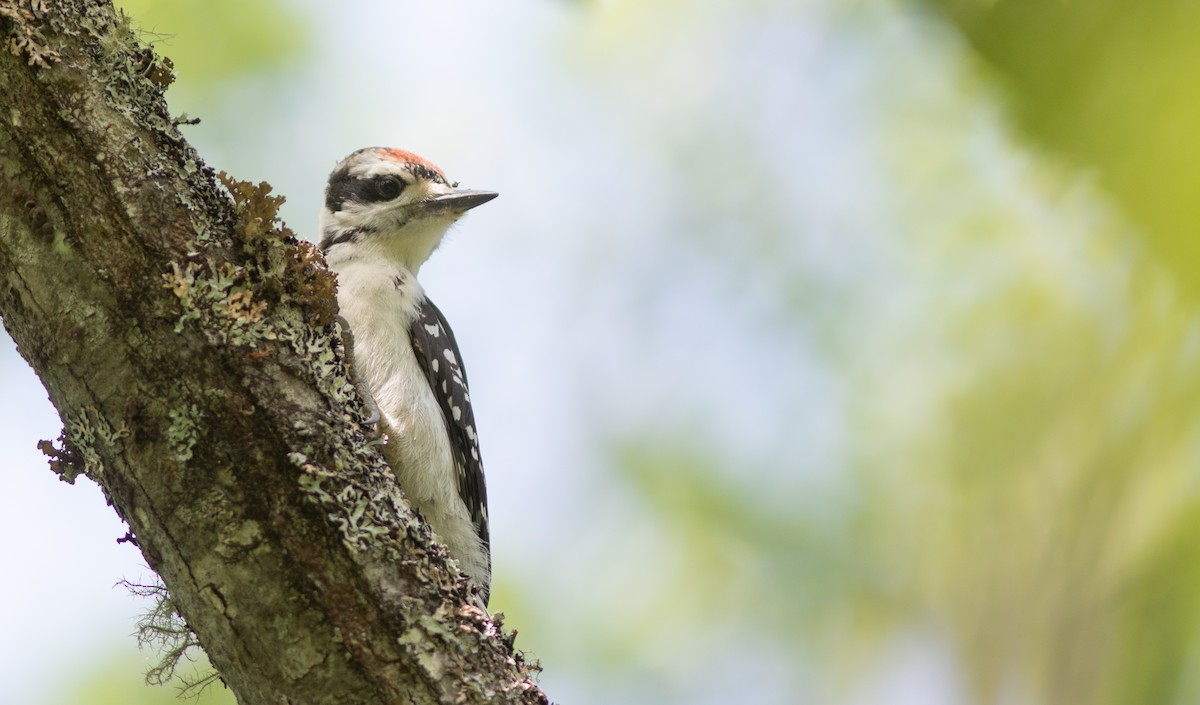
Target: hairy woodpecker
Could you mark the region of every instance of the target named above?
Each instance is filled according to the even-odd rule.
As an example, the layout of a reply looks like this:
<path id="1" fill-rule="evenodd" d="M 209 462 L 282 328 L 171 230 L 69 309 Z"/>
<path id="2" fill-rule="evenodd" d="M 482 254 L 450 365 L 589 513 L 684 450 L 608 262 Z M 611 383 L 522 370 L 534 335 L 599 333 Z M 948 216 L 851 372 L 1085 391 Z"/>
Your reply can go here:
<path id="1" fill-rule="evenodd" d="M 320 221 L 321 247 L 329 267 L 338 274 L 338 305 L 353 334 L 347 336 L 356 376 L 377 405 L 388 441 L 382 449 L 409 502 L 419 511 L 471 581 L 479 586 L 483 604 L 487 605 L 491 572 L 486 488 L 476 429 L 462 359 L 450 326 L 416 279 L 418 270 L 440 243 L 447 229 L 468 210 L 496 198 L 496 192 L 455 189 L 437 166 L 412 153 L 398 149 L 368 148 L 354 152 L 337 165 L 329 177 Z"/>

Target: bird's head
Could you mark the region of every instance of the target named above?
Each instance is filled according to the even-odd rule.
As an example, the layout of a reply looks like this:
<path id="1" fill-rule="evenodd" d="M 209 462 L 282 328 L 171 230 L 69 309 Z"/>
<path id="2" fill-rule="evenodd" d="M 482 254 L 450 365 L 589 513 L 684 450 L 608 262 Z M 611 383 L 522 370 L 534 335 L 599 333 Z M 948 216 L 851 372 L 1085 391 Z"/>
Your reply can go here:
<path id="1" fill-rule="evenodd" d="M 403 150 L 373 147 L 358 150 L 341 161 L 331 173 L 325 192 L 325 201 L 320 220 L 321 248 L 331 260 L 362 256 L 391 258 L 414 274 L 439 244 L 446 230 L 468 210 L 496 198 L 496 192 L 458 189 L 449 183 L 440 169 L 420 156 Z"/>

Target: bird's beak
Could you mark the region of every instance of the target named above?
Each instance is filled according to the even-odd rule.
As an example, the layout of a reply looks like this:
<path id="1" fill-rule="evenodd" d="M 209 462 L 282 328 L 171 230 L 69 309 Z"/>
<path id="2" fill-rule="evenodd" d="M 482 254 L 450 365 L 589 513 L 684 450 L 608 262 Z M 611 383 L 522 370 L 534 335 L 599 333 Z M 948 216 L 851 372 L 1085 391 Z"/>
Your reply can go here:
<path id="1" fill-rule="evenodd" d="M 429 216 L 450 213 L 459 214 L 483 204 L 495 198 L 499 195 L 496 191 L 465 190 L 457 190 L 430 198 L 426 200 L 413 204 L 420 212 L 422 216 Z"/>

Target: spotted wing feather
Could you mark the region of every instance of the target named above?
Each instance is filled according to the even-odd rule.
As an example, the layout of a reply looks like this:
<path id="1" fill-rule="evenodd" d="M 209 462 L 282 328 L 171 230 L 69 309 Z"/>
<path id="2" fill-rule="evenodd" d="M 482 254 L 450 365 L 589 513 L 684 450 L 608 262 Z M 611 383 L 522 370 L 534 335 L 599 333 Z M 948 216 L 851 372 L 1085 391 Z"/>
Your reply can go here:
<path id="1" fill-rule="evenodd" d="M 412 346 L 419 364 L 435 394 L 445 420 L 457 471 L 457 485 L 460 496 L 470 515 L 485 552 L 490 558 L 486 487 L 474 417 L 469 394 L 466 375 L 457 343 L 443 314 L 428 298 L 424 298 L 411 328 Z"/>

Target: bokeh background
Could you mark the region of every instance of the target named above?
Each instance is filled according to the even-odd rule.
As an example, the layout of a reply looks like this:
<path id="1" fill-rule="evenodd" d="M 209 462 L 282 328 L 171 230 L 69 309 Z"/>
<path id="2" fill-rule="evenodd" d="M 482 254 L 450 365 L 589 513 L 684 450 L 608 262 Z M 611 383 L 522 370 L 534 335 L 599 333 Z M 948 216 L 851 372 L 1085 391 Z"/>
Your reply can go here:
<path id="1" fill-rule="evenodd" d="M 1189 0 L 526 0 L 442 3 L 292 0 L 122 0 L 143 37 L 177 64 L 171 109 L 203 120 L 185 132 L 211 166 L 276 186 L 288 224 L 312 239 L 325 176 L 341 156 L 363 145 L 403 146 L 431 158 L 465 186 L 498 190 L 503 197 L 467 217 L 423 272 L 425 284 L 454 323 L 471 375 L 489 477 L 497 584 L 492 602 L 544 666 L 543 687 L 561 703 L 721 703 L 1165 705 L 1200 701 L 1200 237 L 1200 90 L 1200 5 Z M 138 651 L 130 632 L 149 604 L 113 584 L 151 578 L 95 486 L 59 484 L 34 446 L 61 428 L 40 385 L 8 340 L 0 347 L 3 575 L 0 585 L 0 703 L 39 705 L 176 703 L 174 690 L 140 683 L 156 654 Z M 218 686 L 199 702 L 232 703 Z"/>

